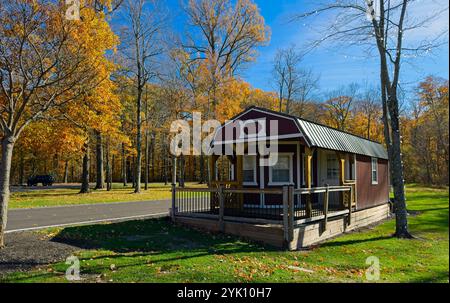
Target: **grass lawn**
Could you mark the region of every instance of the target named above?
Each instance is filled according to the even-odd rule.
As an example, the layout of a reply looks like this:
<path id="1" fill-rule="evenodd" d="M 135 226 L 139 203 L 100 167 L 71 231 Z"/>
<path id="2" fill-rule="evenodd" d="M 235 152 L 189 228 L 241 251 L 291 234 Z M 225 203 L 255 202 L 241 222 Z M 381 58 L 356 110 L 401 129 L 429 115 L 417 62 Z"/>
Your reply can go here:
<path id="1" fill-rule="evenodd" d="M 148 191 L 142 188 L 141 194 L 134 194 L 132 186 L 125 187 L 121 184 L 114 182 L 112 191 L 100 190 L 93 190 L 88 194 L 79 194 L 79 188 L 68 188 L 38 189 L 27 190 L 20 192 L 12 192 L 11 199 L 9 205 L 9 209 L 18 208 L 43 207 L 50 206 L 55 206 L 81 204 L 117 202 L 137 201 L 171 199 L 171 189 L 170 185 L 164 185 L 164 183 L 150 183 Z M 187 183 L 186 186 L 202 186 L 197 183 Z"/>
<path id="2" fill-rule="evenodd" d="M 415 213 L 409 217 L 410 230 L 418 238 L 414 240 L 398 240 L 390 237 L 394 230 L 394 221 L 390 220 L 372 229 L 348 234 L 336 238 L 308 251 L 285 252 L 222 235 L 211 235 L 172 225 L 165 219 L 137 221 L 47 230 L 46 233 L 55 240 L 74 244 L 84 248 L 77 253 L 81 266 L 81 277 L 84 282 L 98 281 L 113 282 L 365 282 L 366 257 L 375 256 L 380 260 L 380 282 L 449 282 L 449 249 L 448 218 L 449 200 L 448 189 L 427 189 L 417 186 L 410 186 L 407 191 L 409 210 Z M 67 266 L 62 262 L 28 272 L 10 274 L 3 279 L 7 282 L 66 282 L 64 275 Z M 288 266 L 302 267 L 314 272 L 299 271 Z"/>

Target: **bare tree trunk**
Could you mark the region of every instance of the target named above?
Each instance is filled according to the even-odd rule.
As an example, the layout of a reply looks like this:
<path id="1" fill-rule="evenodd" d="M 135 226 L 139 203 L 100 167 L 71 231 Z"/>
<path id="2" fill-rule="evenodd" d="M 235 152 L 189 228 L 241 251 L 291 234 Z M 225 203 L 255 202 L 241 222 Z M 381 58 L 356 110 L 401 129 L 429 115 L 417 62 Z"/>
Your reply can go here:
<path id="1" fill-rule="evenodd" d="M 130 171 L 131 175 L 132 183 L 133 188 L 136 188 L 136 163 L 135 156 L 133 156 L 132 159 L 132 161 L 130 165 Z"/>
<path id="2" fill-rule="evenodd" d="M 167 156 L 166 154 L 162 157 L 164 157 L 163 162 L 164 179 L 164 184 L 167 185 L 168 183 L 168 163 Z"/>
<path id="3" fill-rule="evenodd" d="M 179 187 L 185 187 L 185 159 L 184 155 L 182 155 L 178 158 L 179 160 L 179 164 L 180 168 L 179 173 Z"/>
<path id="4" fill-rule="evenodd" d="M 111 170 L 111 179 L 110 181 L 112 186 L 113 179 L 114 181 L 115 165 L 115 154 L 112 154 Z"/>
<path id="5" fill-rule="evenodd" d="M 71 169 L 71 180 L 69 181 L 74 182 L 75 168 L 75 166 L 74 161 L 75 163 L 74 159 L 72 162 Z"/>
<path id="6" fill-rule="evenodd" d="M 398 104 L 396 93 L 390 96 L 389 107 L 391 125 L 392 135 L 392 155 L 391 162 L 392 172 L 391 170 L 394 193 L 394 207 L 396 219 L 396 229 L 395 236 L 401 238 L 410 238 L 412 237 L 408 230 L 407 215 L 404 187 L 404 180 L 401 147 L 401 140 L 399 123 Z"/>
<path id="7" fill-rule="evenodd" d="M 142 154 L 141 150 L 142 140 L 142 135 L 141 130 L 142 124 L 141 113 L 142 99 L 141 101 L 142 89 L 138 88 L 137 106 L 136 117 L 137 134 L 136 137 L 136 151 L 137 155 L 136 155 L 135 178 L 135 183 L 136 183 L 134 192 L 136 193 L 140 193 L 141 191 L 141 166 Z M 137 81 L 141 81 L 140 79 Z"/>
<path id="8" fill-rule="evenodd" d="M 67 159 L 65 162 L 64 175 L 63 179 L 63 183 L 68 183 L 69 167 L 69 162 Z"/>
<path id="9" fill-rule="evenodd" d="M 192 177 L 191 175 L 192 180 L 190 181 L 197 181 L 197 163 L 198 157 L 196 156 L 191 157 L 192 159 Z"/>
<path id="10" fill-rule="evenodd" d="M 153 131 L 151 138 L 151 163 L 152 161 L 151 168 L 151 180 L 154 181 L 155 181 L 155 134 Z"/>
<path id="11" fill-rule="evenodd" d="M 201 153 L 199 161 L 200 161 L 199 166 L 200 175 L 199 182 L 200 184 L 204 184 L 205 182 L 205 176 L 204 161 L 204 157 L 203 153 Z"/>
<path id="12" fill-rule="evenodd" d="M 89 177 L 90 157 L 90 151 L 89 142 L 84 143 L 84 153 L 82 165 L 82 176 L 80 193 L 88 193 L 90 192 L 89 183 Z"/>
<path id="13" fill-rule="evenodd" d="M 24 182 L 24 158 L 23 151 L 21 151 L 20 154 L 19 172 L 19 185 L 22 185 Z"/>
<path id="14" fill-rule="evenodd" d="M 144 174 L 145 190 L 148 190 L 149 176 L 149 168 L 150 164 L 149 153 L 150 150 L 149 145 L 149 135 L 148 130 L 146 130 L 145 135 L 145 170 Z"/>
<path id="15" fill-rule="evenodd" d="M 106 147 L 106 187 L 107 191 L 110 191 L 112 188 L 112 179 L 110 159 L 110 144 L 109 139 L 106 144 L 107 144 Z"/>
<path id="16" fill-rule="evenodd" d="M 103 157 L 103 144 L 102 135 L 101 133 L 96 131 L 96 140 L 97 138 L 96 145 L 96 184 L 95 189 L 101 189 L 105 188 L 104 180 L 105 180 L 104 176 Z"/>
<path id="17" fill-rule="evenodd" d="M 125 145 L 126 144 L 122 143 L 122 178 L 123 186 L 126 187 L 127 185 L 127 161 L 125 149 Z"/>
<path id="18" fill-rule="evenodd" d="M 0 167 L 0 249 L 5 246 L 4 241 L 4 233 L 6 229 L 8 205 L 10 197 L 10 176 L 12 160 L 13 151 L 15 142 L 15 138 L 12 136 L 6 136 L 1 140 L 2 152 Z"/>
<path id="19" fill-rule="evenodd" d="M 368 120 L 367 133 L 367 139 L 370 139 L 370 135 L 371 121 L 371 115 L 369 112 L 368 116 Z"/>

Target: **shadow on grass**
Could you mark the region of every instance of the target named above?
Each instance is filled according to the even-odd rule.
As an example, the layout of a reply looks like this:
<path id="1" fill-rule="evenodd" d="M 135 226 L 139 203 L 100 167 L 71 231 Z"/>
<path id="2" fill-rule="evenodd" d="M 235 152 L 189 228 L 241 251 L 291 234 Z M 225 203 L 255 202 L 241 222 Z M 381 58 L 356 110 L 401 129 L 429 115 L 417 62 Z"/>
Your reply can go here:
<path id="1" fill-rule="evenodd" d="M 381 236 L 377 237 L 362 239 L 345 240 L 339 241 L 325 242 L 321 244 L 320 243 L 320 247 L 333 247 L 351 245 L 355 244 L 371 242 L 385 240 L 392 238 L 392 236 Z"/>
<path id="2" fill-rule="evenodd" d="M 108 269 L 110 265 L 104 265 L 102 261 L 107 259 L 118 260 L 121 268 L 141 266 L 150 258 L 152 264 L 166 266 L 167 262 L 174 262 L 196 258 L 200 258 L 210 255 L 222 255 L 240 253 L 264 251 L 276 251 L 273 247 L 246 242 L 236 237 L 219 234 L 213 234 L 186 228 L 181 226 L 173 225 L 167 218 L 139 220 L 108 224 L 82 226 L 63 228 L 51 241 L 68 244 L 82 249 L 97 250 L 93 255 L 79 259 L 92 263 L 83 272 L 89 274 L 96 274 Z"/>

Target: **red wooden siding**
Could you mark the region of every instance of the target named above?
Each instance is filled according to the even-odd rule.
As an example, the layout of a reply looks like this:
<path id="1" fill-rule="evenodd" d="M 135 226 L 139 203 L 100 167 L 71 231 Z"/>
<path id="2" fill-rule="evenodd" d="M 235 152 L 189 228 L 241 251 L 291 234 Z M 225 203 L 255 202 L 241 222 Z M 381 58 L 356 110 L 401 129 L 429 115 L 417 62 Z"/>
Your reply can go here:
<path id="1" fill-rule="evenodd" d="M 357 172 L 357 209 L 362 209 L 382 204 L 388 202 L 389 196 L 389 182 L 388 161 L 383 159 L 378 159 L 378 184 L 372 184 L 371 175 L 371 157 L 359 155 L 356 156 L 357 162 L 356 166 Z"/>

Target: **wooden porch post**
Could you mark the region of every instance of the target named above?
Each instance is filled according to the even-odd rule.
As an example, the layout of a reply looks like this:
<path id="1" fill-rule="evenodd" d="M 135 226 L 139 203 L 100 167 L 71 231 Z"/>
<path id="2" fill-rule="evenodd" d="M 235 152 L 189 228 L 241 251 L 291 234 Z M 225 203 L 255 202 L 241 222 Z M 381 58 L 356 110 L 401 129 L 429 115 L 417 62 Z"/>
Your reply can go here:
<path id="1" fill-rule="evenodd" d="M 324 232 L 327 228 L 328 215 L 329 201 L 329 186 L 330 185 L 326 184 L 326 191 L 324 195 L 323 208 L 324 215 L 323 226 Z"/>
<path id="2" fill-rule="evenodd" d="M 339 171 L 339 185 L 341 186 L 345 185 L 345 157 L 343 153 L 337 152 L 336 153 L 338 159 Z M 343 205 L 345 205 L 346 197 L 346 192 L 341 192 L 340 194 L 341 200 Z"/>
<path id="3" fill-rule="evenodd" d="M 340 153 L 336 152 L 338 158 L 339 164 L 339 182 L 341 186 L 344 185 L 345 181 L 345 158 L 344 154 Z"/>
<path id="4" fill-rule="evenodd" d="M 306 186 L 307 188 L 311 188 L 312 182 L 312 162 L 313 154 L 314 150 L 309 148 L 305 146 L 305 180 Z M 306 197 L 306 216 L 311 218 L 312 214 L 312 200 L 311 202 L 312 197 L 311 194 L 307 194 Z"/>
<path id="5" fill-rule="evenodd" d="M 283 243 L 285 249 L 290 250 L 293 238 L 294 212 L 294 188 L 293 184 L 288 186 L 283 186 L 282 190 L 283 202 L 283 223 L 284 241 L 284 245 Z"/>
<path id="6" fill-rule="evenodd" d="M 350 189 L 350 197 L 348 203 L 348 212 L 349 210 L 348 217 L 348 222 L 347 222 L 349 226 L 351 224 L 352 208 L 351 198 L 353 194 L 353 186 L 351 186 Z"/>

